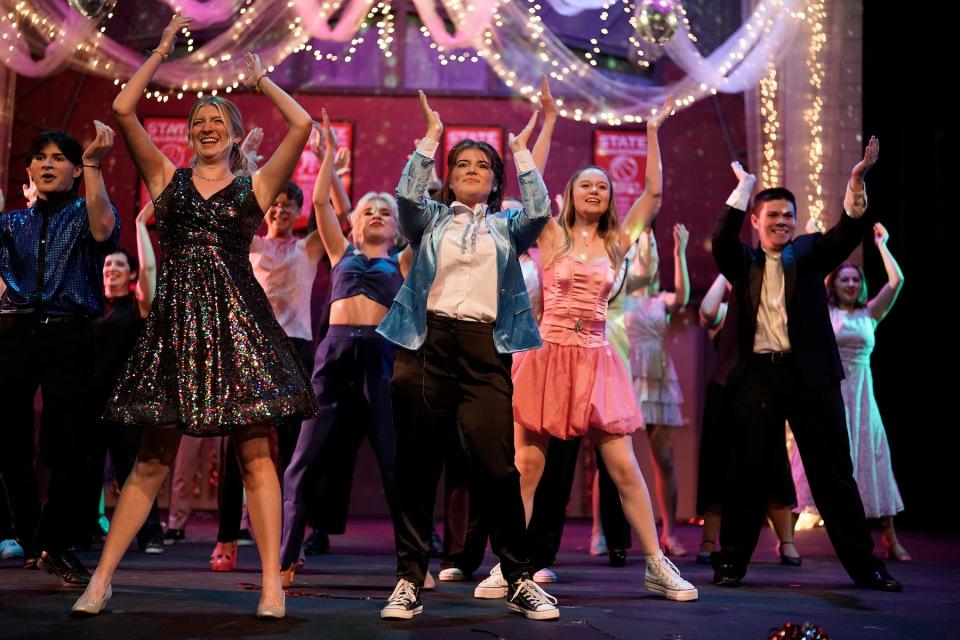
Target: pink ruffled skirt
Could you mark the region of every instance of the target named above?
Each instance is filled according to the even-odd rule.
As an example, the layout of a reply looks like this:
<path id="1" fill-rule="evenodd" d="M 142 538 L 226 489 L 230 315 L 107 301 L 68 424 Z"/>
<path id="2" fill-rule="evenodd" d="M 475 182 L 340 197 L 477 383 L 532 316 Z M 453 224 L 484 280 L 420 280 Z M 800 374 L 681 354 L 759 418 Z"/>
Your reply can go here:
<path id="1" fill-rule="evenodd" d="M 515 421 L 531 431 L 565 439 L 582 436 L 592 427 L 613 434 L 629 434 L 643 427 L 643 420 L 635 400 L 631 382 L 622 362 L 610 346 L 587 347 L 546 342 L 540 349 L 515 354 L 512 369 L 514 387 L 513 408 Z"/>

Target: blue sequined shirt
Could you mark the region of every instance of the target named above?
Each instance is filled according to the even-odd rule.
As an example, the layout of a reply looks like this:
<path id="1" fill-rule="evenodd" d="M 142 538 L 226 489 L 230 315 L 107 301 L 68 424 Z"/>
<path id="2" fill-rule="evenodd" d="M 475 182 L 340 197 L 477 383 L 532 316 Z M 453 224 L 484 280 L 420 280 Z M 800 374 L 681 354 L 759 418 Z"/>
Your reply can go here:
<path id="1" fill-rule="evenodd" d="M 92 317 L 99 314 L 103 305 L 102 268 L 104 257 L 116 248 L 119 236 L 120 224 L 116 208 L 111 204 L 116 221 L 111 235 L 105 242 L 97 242 L 91 234 L 85 198 L 72 198 L 59 208 L 39 200 L 34 207 L 0 214 L 0 275 L 8 288 L 0 299 L 0 314 L 38 313 L 50 316 L 75 316 Z"/>

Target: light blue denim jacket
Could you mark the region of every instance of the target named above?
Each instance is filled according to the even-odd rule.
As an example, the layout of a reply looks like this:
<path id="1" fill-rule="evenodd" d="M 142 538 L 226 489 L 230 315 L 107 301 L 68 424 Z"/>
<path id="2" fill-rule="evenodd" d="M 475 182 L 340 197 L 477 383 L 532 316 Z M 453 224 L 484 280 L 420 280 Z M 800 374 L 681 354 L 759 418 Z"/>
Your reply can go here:
<path id="1" fill-rule="evenodd" d="M 441 239 L 446 228 L 453 218 L 452 210 L 441 203 L 427 199 L 424 194 L 435 161 L 417 152 L 412 155 L 404 169 L 397 187 L 400 229 L 413 248 L 413 264 L 388 313 L 376 330 L 389 341 L 410 350 L 420 349 L 426 338 L 427 299 L 436 275 Z M 545 185 L 538 171 L 534 169 L 519 176 L 523 208 L 487 214 L 484 218 L 495 244 L 498 275 L 497 315 L 494 325 L 493 339 L 498 352 L 504 354 L 533 349 L 543 345 L 531 311 L 531 306 L 517 258 L 533 244 L 548 221 L 550 214 L 550 201 Z"/>

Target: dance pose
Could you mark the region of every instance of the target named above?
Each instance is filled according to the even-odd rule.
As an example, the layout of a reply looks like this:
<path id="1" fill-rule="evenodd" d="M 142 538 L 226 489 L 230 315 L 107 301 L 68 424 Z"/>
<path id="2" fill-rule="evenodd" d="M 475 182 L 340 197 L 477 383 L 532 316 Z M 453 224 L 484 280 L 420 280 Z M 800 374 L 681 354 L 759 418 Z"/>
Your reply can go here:
<path id="1" fill-rule="evenodd" d="M 159 236 L 164 255 L 154 307 L 107 410 L 107 418 L 145 427 L 143 440 L 134 471 L 123 487 L 97 570 L 73 611 L 82 614 L 98 614 L 110 597 L 113 573 L 146 514 L 171 466 L 182 434 L 193 436 L 231 435 L 235 439 L 262 566 L 262 587 L 258 617 L 279 618 L 285 613 L 279 563 L 281 489 L 269 448 L 268 435 L 276 423 L 290 417 L 315 415 L 317 406 L 297 353 L 275 318 L 265 294 L 255 280 L 249 260 L 249 244 L 265 212 L 289 178 L 312 129 L 311 117 L 267 76 L 256 54 L 245 54 L 250 85 L 273 101 L 289 127 L 273 156 L 251 176 L 244 174 L 248 164 L 239 146 L 244 134 L 241 116 L 235 105 L 224 99 L 207 95 L 195 104 L 188 119 L 190 140 L 195 155 L 191 168 L 177 169 L 152 142 L 136 117 L 135 106 L 153 74 L 172 49 L 176 35 L 191 19 L 175 15 L 165 30 L 159 44 L 113 102 L 114 113 L 138 169 L 154 201 Z"/>
<path id="2" fill-rule="evenodd" d="M 508 138 L 518 169 L 523 208 L 501 211 L 505 178 L 502 160 L 492 146 L 470 140 L 461 141 L 448 153 L 446 177 L 435 202 L 424 197 L 443 127 L 439 114 L 431 109 L 422 91 L 419 98 L 428 130 L 404 169 L 397 189 L 401 231 L 413 248 L 413 266 L 378 331 L 397 345 L 392 384 L 393 412 L 397 436 L 397 471 L 394 516 L 397 556 L 397 586 L 380 614 L 383 619 L 409 619 L 423 610 L 419 594 L 425 578 L 431 538 L 435 492 L 450 437 L 460 440 L 471 471 L 471 499 L 477 500 L 508 583 L 508 607 L 531 619 L 558 618 L 557 602 L 530 579 L 532 570 L 524 548 L 524 516 L 519 477 L 513 461 L 511 354 L 541 345 L 517 256 L 533 244 L 550 215 L 548 194 L 526 145 L 536 121 L 536 113 L 519 134 Z"/>
<path id="3" fill-rule="evenodd" d="M 626 518 L 637 531 L 647 559 L 645 586 L 673 600 L 696 600 L 698 590 L 683 578 L 659 548 L 650 499 L 634 455 L 629 434 L 642 426 L 642 418 L 634 401 L 630 382 L 623 365 L 608 344 L 605 327 L 608 296 L 624 255 L 660 206 L 662 178 L 657 131 L 673 108 L 670 100 L 647 122 L 648 146 L 646 188 L 620 226 L 615 209 L 611 183 L 605 171 L 591 165 L 575 173 L 565 187 L 560 223 L 550 219 L 538 241 L 544 266 L 544 310 L 541 325 L 544 347 L 516 356 L 513 366 L 516 456 L 527 517 L 532 513 L 534 495 L 545 465 L 545 457 L 550 435 L 564 440 L 588 434 L 600 449 L 611 478 L 618 487 Z"/>
<path id="4" fill-rule="evenodd" d="M 719 368 L 716 380 L 727 388 L 731 435 L 727 455 L 727 465 L 731 472 L 724 491 L 721 536 L 722 551 L 713 554 L 714 583 L 721 586 L 739 586 L 755 547 L 766 509 L 770 462 L 784 456 L 784 420 L 789 420 L 804 462 L 813 495 L 824 518 L 830 539 L 844 568 L 859 586 L 897 592 L 903 587 L 872 554 L 873 547 L 853 473 L 840 384 L 844 373 L 830 322 L 823 279 L 852 252 L 869 226 L 863 177 L 878 158 L 879 142 L 871 137 L 862 160 L 852 170 L 839 223 L 825 234 L 808 234 L 793 238 L 796 222 L 796 202 L 792 193 L 782 188 L 767 189 L 756 194 L 751 222 L 759 235 L 760 247 L 748 247 L 738 239 L 756 178 L 735 162 L 732 166 L 739 181 L 714 231 L 713 254 L 719 270 L 733 287 L 727 320 L 719 339 Z"/>
<path id="5" fill-rule="evenodd" d="M 329 329 L 317 349 L 312 381 L 321 414 L 303 423 L 291 462 L 284 473 L 282 560 L 284 583 L 291 585 L 300 556 L 308 510 L 306 491 L 312 491 L 321 472 L 342 457 L 355 457 L 365 434 L 376 455 L 387 502 L 392 508 L 394 501 L 395 436 L 391 414 L 390 387 L 394 353 L 393 344 L 376 333 L 376 327 L 384 317 L 411 266 L 412 252 L 408 247 L 397 256 L 394 250 L 398 235 L 397 204 L 390 194 L 371 192 L 361 198 L 353 215 L 353 244 L 345 238 L 329 202 L 337 142 L 325 110 L 322 131 L 325 148 L 313 195 L 319 234 L 332 265 Z M 313 151 L 321 155 L 320 135 L 316 138 Z"/>
<path id="6" fill-rule="evenodd" d="M 881 254 L 888 280 L 874 298 L 867 300 L 867 284 L 862 270 L 858 265 L 848 262 L 835 269 L 827 279 L 827 286 L 830 315 L 845 373 L 841 388 L 846 412 L 853 471 L 867 518 L 880 518 L 883 536 L 882 543 L 890 560 L 909 561 L 911 556 L 898 541 L 893 522 L 894 515 L 903 510 L 903 503 L 893 474 L 889 445 L 874 394 L 870 358 L 873 349 L 875 328 L 894 304 L 903 285 L 903 276 L 899 266 L 887 246 L 889 235 L 882 224 L 874 225 L 874 241 Z"/>
<path id="7" fill-rule="evenodd" d="M 649 227 L 637 241 L 638 249 L 632 272 L 643 276 L 647 284 L 636 289 L 631 288 L 631 277 L 626 281 L 630 295 L 627 300 L 624 321 L 630 346 L 630 368 L 636 400 L 644 419 L 656 473 L 656 492 L 661 514 L 660 545 L 667 556 L 684 556 L 687 552 L 673 534 L 676 519 L 677 481 L 671 440 L 674 429 L 684 425 L 680 409 L 682 395 L 675 367 L 665 343 L 670 317 L 689 302 L 689 279 L 686 260 L 686 249 L 690 234 L 682 224 L 674 226 L 674 292 L 661 292 L 659 285 L 659 259 L 655 237 Z"/>
<path id="8" fill-rule="evenodd" d="M 101 267 L 104 257 L 115 249 L 119 232 L 119 217 L 108 197 L 101 173 L 101 159 L 112 148 L 114 133 L 108 126 L 95 121 L 96 135 L 86 150 L 66 132 L 45 132 L 33 139 L 26 155 L 27 170 L 36 188 L 36 201 L 30 208 L 10 211 L 0 217 L 0 275 L 7 287 L 0 299 L 0 405 L 4 410 L 5 439 L 0 451 L 0 469 L 9 497 L 16 534 L 30 564 L 36 563 L 66 586 L 84 586 L 91 576 L 69 548 L 90 520 L 84 509 L 85 465 L 90 447 L 77 423 L 89 401 L 94 362 L 93 321 L 103 310 Z M 33 398 L 39 386 L 44 398 L 40 443 L 43 460 L 50 471 L 46 502 L 41 509 L 34 468 Z M 76 197 L 81 180 L 85 188 L 85 198 Z"/>

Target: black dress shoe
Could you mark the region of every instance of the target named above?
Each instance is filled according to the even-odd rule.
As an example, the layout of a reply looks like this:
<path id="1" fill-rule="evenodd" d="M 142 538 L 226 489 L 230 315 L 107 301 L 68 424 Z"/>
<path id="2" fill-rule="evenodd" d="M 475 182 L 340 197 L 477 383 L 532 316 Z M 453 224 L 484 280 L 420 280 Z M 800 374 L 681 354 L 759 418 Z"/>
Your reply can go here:
<path id="1" fill-rule="evenodd" d="M 42 551 L 38 559 L 38 567 L 51 574 L 57 576 L 63 586 L 74 586 L 81 587 L 87 585 L 92 576 L 75 555 L 71 551 L 52 552 Z"/>
<path id="2" fill-rule="evenodd" d="M 163 545 L 168 546 L 173 545 L 179 542 L 183 542 L 185 539 L 185 529 L 180 529 L 168 528 L 164 533 L 162 539 Z"/>
<path id="3" fill-rule="evenodd" d="M 725 559 L 717 552 L 711 553 L 711 563 L 714 569 L 713 584 L 717 586 L 732 587 L 739 587 L 743 578 L 746 574 L 746 570 L 738 565 Z"/>
<path id="4" fill-rule="evenodd" d="M 304 554 L 307 556 L 312 556 L 326 554 L 330 553 L 330 542 L 328 534 L 322 531 L 314 530 L 303 544 Z"/>
<path id="5" fill-rule="evenodd" d="M 619 549 L 609 550 L 609 566 L 618 568 L 625 567 L 627 555 L 625 550 Z"/>
<path id="6" fill-rule="evenodd" d="M 858 587 L 867 588 L 890 592 L 900 592 L 904 589 L 902 583 L 894 578 L 883 568 L 879 568 L 871 573 L 856 579 L 855 582 Z"/>

